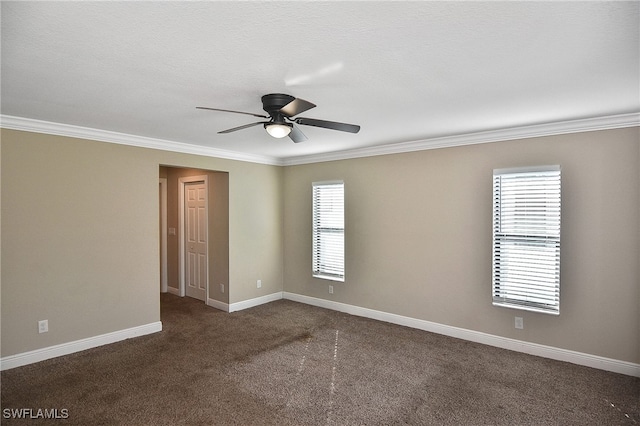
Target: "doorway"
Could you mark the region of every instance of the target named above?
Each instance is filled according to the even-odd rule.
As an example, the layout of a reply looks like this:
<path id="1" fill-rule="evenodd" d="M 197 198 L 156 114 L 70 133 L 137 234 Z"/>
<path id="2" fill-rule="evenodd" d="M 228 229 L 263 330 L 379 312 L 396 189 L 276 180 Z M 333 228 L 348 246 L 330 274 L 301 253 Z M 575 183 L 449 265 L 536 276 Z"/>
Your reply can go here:
<path id="1" fill-rule="evenodd" d="M 180 297 L 188 296 L 203 300 L 207 305 L 223 310 L 228 310 L 229 292 L 229 172 L 172 166 L 160 165 L 159 174 L 161 181 L 166 180 L 167 195 L 166 200 L 166 223 L 162 218 L 162 188 L 160 198 L 160 253 L 160 274 L 162 278 L 162 242 L 166 240 L 167 270 L 167 292 Z M 209 202 L 202 203 L 190 213 L 185 208 L 185 199 L 191 191 L 193 197 L 198 198 L 198 190 L 192 192 L 198 184 L 206 185 L 204 193 L 200 190 L 201 202 L 207 197 Z M 189 253 L 191 242 L 185 239 L 190 235 L 195 236 L 195 242 L 200 238 L 201 244 L 206 238 L 206 244 L 197 251 L 198 247 L 194 244 L 194 251 Z M 200 288 L 196 294 L 186 294 L 191 278 L 199 280 L 199 284 L 192 284 L 191 289 Z M 191 231 L 187 230 L 189 215 L 199 221 L 201 225 L 190 226 Z M 191 255 L 191 264 L 187 257 Z M 162 234 L 164 229 L 166 239 Z"/>

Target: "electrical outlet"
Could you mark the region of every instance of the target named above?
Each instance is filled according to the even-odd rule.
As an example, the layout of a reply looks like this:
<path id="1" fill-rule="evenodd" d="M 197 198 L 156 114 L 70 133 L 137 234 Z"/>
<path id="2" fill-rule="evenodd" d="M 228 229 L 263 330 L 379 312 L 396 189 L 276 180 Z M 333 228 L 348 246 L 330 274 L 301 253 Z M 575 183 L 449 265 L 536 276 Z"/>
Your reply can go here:
<path id="1" fill-rule="evenodd" d="M 328 288 L 329 294 L 333 294 L 334 292 L 334 290 L 333 285 L 329 285 Z"/>
<path id="2" fill-rule="evenodd" d="M 38 332 L 40 333 L 44 333 L 48 332 L 48 320 L 41 320 L 39 321 L 38 322 Z"/>
<path id="3" fill-rule="evenodd" d="M 261 279 L 257 280 L 257 288 L 261 288 L 262 284 L 261 280 L 259 280 Z"/>
<path id="4" fill-rule="evenodd" d="M 220 289 L 221 293 L 224 293 L 225 291 L 225 285 L 222 283 L 220 283 Z"/>
<path id="5" fill-rule="evenodd" d="M 515 317 L 515 328 L 518 329 L 523 329 L 523 318 L 521 317 Z"/>

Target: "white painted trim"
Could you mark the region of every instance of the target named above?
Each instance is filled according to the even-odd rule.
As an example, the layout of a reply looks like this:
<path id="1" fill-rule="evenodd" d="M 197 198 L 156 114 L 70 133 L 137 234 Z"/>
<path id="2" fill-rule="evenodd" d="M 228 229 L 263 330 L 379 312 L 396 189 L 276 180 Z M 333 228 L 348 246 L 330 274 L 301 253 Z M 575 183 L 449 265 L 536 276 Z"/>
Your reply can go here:
<path id="1" fill-rule="evenodd" d="M 640 126 L 640 111 L 632 113 L 547 123 L 424 139 L 342 151 L 282 158 L 235 152 L 181 142 L 156 139 L 108 131 L 7 115 L 0 115 L 0 128 L 72 137 L 189 154 L 279 166 L 286 166 L 401 153 L 459 146 L 582 132 L 614 129 Z"/>
<path id="2" fill-rule="evenodd" d="M 225 150 L 182 142 L 158 139 L 104 130 L 26 118 L 6 115 L 0 115 L 0 127 L 8 129 L 70 137 L 147 148 L 205 156 L 218 158 L 273 165 L 281 165 L 279 160 L 273 157 Z"/>
<path id="3" fill-rule="evenodd" d="M 156 322 L 87 338 L 18 354 L 4 357 L 0 359 L 0 370 L 6 370 L 81 351 L 113 343 L 135 337 L 137 337 L 162 331 L 162 322 Z"/>
<path id="4" fill-rule="evenodd" d="M 180 294 L 179 289 L 174 287 L 168 286 L 168 293 L 178 296 L 180 296 Z"/>
<path id="5" fill-rule="evenodd" d="M 205 216 L 208 218 L 209 190 L 208 175 L 199 175 L 195 176 L 182 177 L 178 179 L 179 199 L 178 197 L 179 208 L 179 221 L 178 230 L 179 252 L 179 297 L 186 297 L 186 291 L 185 280 L 186 276 L 185 272 L 185 243 L 184 239 L 185 219 L 184 215 L 185 205 L 184 201 L 185 193 L 185 185 L 191 183 L 204 182 L 206 191 Z M 207 228 L 206 232 L 207 238 L 207 265 L 206 272 L 207 276 L 206 280 L 207 284 L 206 287 L 205 304 L 209 297 L 209 248 L 208 219 L 207 220 Z"/>
<path id="6" fill-rule="evenodd" d="M 168 268 L 167 245 L 167 237 L 168 239 L 167 230 L 167 178 L 159 178 L 160 192 L 160 225 L 161 233 L 160 250 L 161 292 L 166 293 L 168 290 Z"/>
<path id="7" fill-rule="evenodd" d="M 359 316 L 444 335 L 465 340 L 551 359 L 567 362 L 636 377 L 640 377 L 640 364 L 617 360 L 574 351 L 502 337 L 480 332 L 389 313 L 342 303 L 288 292 L 283 292 L 283 298 L 285 299 Z"/>
<path id="8" fill-rule="evenodd" d="M 460 146 L 530 138 L 593 131 L 614 129 L 640 126 L 640 112 L 618 115 L 540 124 L 464 134 L 455 135 L 412 141 L 327 153 L 293 157 L 282 159 L 282 165 L 286 166 L 375 156 Z"/>
<path id="9" fill-rule="evenodd" d="M 206 304 L 211 307 L 221 310 L 225 312 L 229 312 L 229 304 L 214 299 L 208 298 Z"/>
<path id="10" fill-rule="evenodd" d="M 271 294 L 230 304 L 228 312 L 233 312 L 242 310 L 254 307 L 263 304 L 282 299 L 284 294 L 281 292 L 277 292 Z"/>

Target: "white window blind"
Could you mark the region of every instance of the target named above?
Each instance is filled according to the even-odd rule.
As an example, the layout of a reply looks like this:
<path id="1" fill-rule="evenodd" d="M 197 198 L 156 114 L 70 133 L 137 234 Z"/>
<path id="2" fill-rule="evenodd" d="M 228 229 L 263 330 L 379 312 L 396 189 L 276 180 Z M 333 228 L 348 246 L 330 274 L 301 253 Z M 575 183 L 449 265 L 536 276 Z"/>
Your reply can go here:
<path id="1" fill-rule="evenodd" d="M 312 253 L 313 259 L 312 263 L 313 275 L 315 277 L 339 281 L 344 281 L 344 182 L 327 182 L 325 183 L 313 183 L 313 242 Z"/>
<path id="2" fill-rule="evenodd" d="M 559 314 L 560 278 L 560 230 L 561 208 L 561 177 L 559 165 L 535 169 L 505 170 L 494 170 L 493 179 L 493 279 L 492 288 L 494 305 L 554 314 Z"/>

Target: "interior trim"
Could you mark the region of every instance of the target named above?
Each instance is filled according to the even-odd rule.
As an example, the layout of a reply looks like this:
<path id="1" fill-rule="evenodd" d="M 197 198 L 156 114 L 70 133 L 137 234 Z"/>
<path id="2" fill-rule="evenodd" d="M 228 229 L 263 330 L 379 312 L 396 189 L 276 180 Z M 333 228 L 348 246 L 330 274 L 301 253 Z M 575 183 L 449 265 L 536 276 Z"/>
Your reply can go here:
<path id="1" fill-rule="evenodd" d="M 4 357 L 0 359 L 0 370 L 6 370 L 81 351 L 113 343 L 127 339 L 137 337 L 162 331 L 162 322 L 156 322 L 87 338 L 61 344 L 14 355 Z"/>
<path id="2" fill-rule="evenodd" d="M 617 115 L 525 126 L 425 139 L 335 152 L 287 158 L 282 161 L 284 166 L 322 162 L 419 151 L 433 149 L 504 141 L 582 132 L 615 129 L 640 126 L 640 112 Z"/>
<path id="3" fill-rule="evenodd" d="M 103 130 L 20 117 L 4 115 L 0 115 L 0 127 L 7 129 L 85 139 L 160 150 L 190 154 L 271 165 L 282 165 L 280 161 L 272 157 L 236 152 L 180 142 L 151 138 Z"/>
<path id="4" fill-rule="evenodd" d="M 342 303 L 288 292 L 283 292 L 284 299 L 355 315 L 444 335 L 478 343 L 542 357 L 636 377 L 640 377 L 640 364 L 617 360 L 594 355 L 502 337 L 480 332 L 389 313 Z"/>
<path id="5" fill-rule="evenodd" d="M 150 138 L 108 131 L 7 115 L 0 115 L 0 127 L 2 128 L 86 139 L 161 150 L 271 165 L 287 166 L 392 154 L 459 146 L 564 134 L 632 127 L 640 126 L 640 112 L 624 114 L 516 127 L 432 138 L 319 154 L 282 158 L 250 154 L 224 150 L 181 142 Z"/>
<path id="6" fill-rule="evenodd" d="M 229 308 L 228 312 L 233 312 L 242 310 L 250 308 L 274 301 L 283 299 L 283 292 L 276 292 L 274 293 L 263 296 L 229 304 Z"/>
<path id="7" fill-rule="evenodd" d="M 277 292 L 271 294 L 235 303 L 229 305 L 209 299 L 209 306 L 230 312 L 238 311 L 274 301 L 284 299 L 381 321 L 422 330 L 487 345 L 599 369 L 640 378 L 640 364 L 607 358 L 589 354 L 517 340 L 413 318 L 318 298 L 287 292 Z M 162 322 L 157 322 L 141 326 L 66 343 L 6 357 L 0 358 L 0 370 L 6 370 L 112 343 L 130 338 L 162 331 Z"/>
<path id="8" fill-rule="evenodd" d="M 214 308 L 225 312 L 229 312 L 229 304 L 214 299 L 208 298 L 207 299 L 207 306 L 213 307 Z"/>

